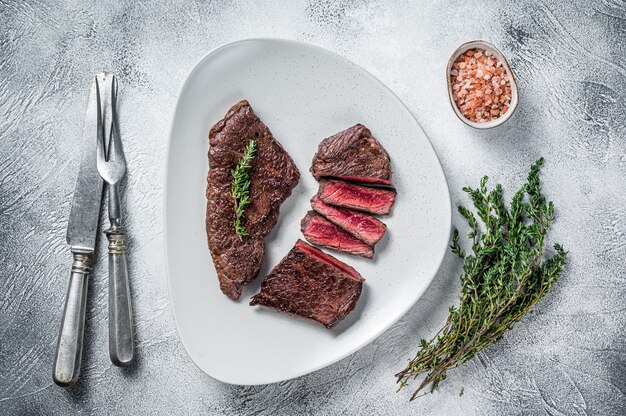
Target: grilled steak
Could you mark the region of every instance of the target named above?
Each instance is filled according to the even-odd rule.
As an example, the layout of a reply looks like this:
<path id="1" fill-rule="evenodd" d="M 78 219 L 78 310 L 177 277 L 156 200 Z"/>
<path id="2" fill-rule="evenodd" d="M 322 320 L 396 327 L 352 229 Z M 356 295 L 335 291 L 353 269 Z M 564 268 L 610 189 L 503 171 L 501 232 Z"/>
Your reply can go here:
<path id="1" fill-rule="evenodd" d="M 310 243 L 349 254 L 356 255 L 371 259 L 374 254 L 374 247 L 353 236 L 318 214 L 313 211 L 309 211 L 301 222 L 301 230 L 304 236 Z"/>
<path id="2" fill-rule="evenodd" d="M 325 139 L 321 142 L 314 157 L 310 171 L 317 180 L 326 177 L 332 177 L 357 182 L 391 185 L 391 179 L 392 173 L 389 155 L 382 146 L 372 135 L 369 129 L 360 124 L 354 126 Z"/>
<path id="3" fill-rule="evenodd" d="M 317 197 L 314 197 L 311 201 L 312 208 L 318 213 L 334 224 L 353 236 L 372 246 L 374 246 L 383 236 L 386 230 L 386 225 L 377 219 L 369 215 L 362 213 L 333 206 L 327 204 Z"/>
<path id="4" fill-rule="evenodd" d="M 395 189 L 390 188 L 372 187 L 363 186 L 336 180 L 321 180 L 319 190 L 317 196 L 325 203 L 351 209 L 382 215 L 389 214 L 395 201 L 396 193 Z"/>
<path id="5" fill-rule="evenodd" d="M 295 246 L 270 273 L 262 283 L 260 292 L 251 298 L 250 305 L 261 305 L 296 316 L 316 321 L 328 328 L 332 327 L 353 310 L 360 296 L 364 280 L 357 271 L 333 257 L 309 245 L 299 239 Z"/>
<path id="6" fill-rule="evenodd" d="M 209 136 L 209 168 L 206 193 L 207 200 L 206 221 L 206 229 L 209 247 L 218 276 L 221 290 L 229 297 L 235 300 L 239 298 L 243 286 L 258 274 L 265 250 L 263 237 L 267 236 L 277 221 L 280 206 L 289 195 L 298 182 L 300 174 L 292 159 L 283 148 L 273 137 L 270 131 L 254 113 L 248 102 L 244 100 L 234 105 L 221 120 L 211 128 Z M 245 226 L 250 235 L 242 239 L 236 234 L 233 226 L 234 212 L 234 200 L 230 194 L 232 177 L 231 172 L 239 162 L 250 140 L 256 140 L 256 152 L 249 171 L 251 183 L 250 190 L 250 203 L 245 210 Z"/>

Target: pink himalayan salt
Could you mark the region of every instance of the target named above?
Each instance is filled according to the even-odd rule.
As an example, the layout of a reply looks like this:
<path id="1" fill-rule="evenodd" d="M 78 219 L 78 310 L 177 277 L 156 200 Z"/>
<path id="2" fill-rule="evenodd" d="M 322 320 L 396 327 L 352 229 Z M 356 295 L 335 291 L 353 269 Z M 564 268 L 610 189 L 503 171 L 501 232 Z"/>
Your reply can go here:
<path id="1" fill-rule="evenodd" d="M 465 118 L 477 122 L 486 122 L 497 118 L 505 114 L 510 107 L 511 95 L 511 87 L 508 74 L 502 63 L 494 56 L 492 52 L 480 49 L 471 49 L 460 55 L 454 63 L 450 75 L 453 92 L 453 99 Z"/>

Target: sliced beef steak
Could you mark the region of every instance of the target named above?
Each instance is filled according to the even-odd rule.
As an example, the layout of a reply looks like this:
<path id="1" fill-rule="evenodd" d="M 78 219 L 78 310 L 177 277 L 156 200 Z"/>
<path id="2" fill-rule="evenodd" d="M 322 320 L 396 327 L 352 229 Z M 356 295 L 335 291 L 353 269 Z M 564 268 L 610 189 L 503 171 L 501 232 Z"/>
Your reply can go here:
<path id="1" fill-rule="evenodd" d="M 334 224 L 353 236 L 370 245 L 373 246 L 382 238 L 386 230 L 386 225 L 377 219 L 369 215 L 359 212 L 332 206 L 327 204 L 317 197 L 314 197 L 311 201 L 312 208 L 318 213 Z"/>
<path id="2" fill-rule="evenodd" d="M 221 290 L 232 299 L 238 299 L 244 285 L 258 275 L 265 249 L 263 239 L 276 224 L 281 204 L 289 196 L 299 180 L 300 174 L 292 159 L 278 142 L 273 137 L 270 131 L 254 113 L 248 102 L 244 100 L 234 105 L 221 120 L 211 128 L 209 136 L 209 168 L 206 193 L 207 200 L 206 221 L 206 229 L 209 247 L 218 276 Z M 233 226 L 234 212 L 234 201 L 230 194 L 232 177 L 231 172 L 239 162 L 250 140 L 256 141 L 256 152 L 249 171 L 251 183 L 250 190 L 250 203 L 245 210 L 245 226 L 250 235 L 242 239 L 236 234 Z"/>
<path id="3" fill-rule="evenodd" d="M 356 255 L 371 259 L 374 254 L 374 250 L 372 246 L 364 242 L 343 230 L 314 211 L 309 211 L 301 222 L 301 230 L 304 236 L 310 243 L 349 254 Z"/>
<path id="4" fill-rule="evenodd" d="M 389 188 L 363 186 L 336 180 L 321 180 L 317 197 L 327 204 L 335 205 L 346 208 L 382 215 L 389 214 L 395 201 L 396 195 L 395 189 Z"/>
<path id="5" fill-rule="evenodd" d="M 260 292 L 251 298 L 250 305 L 261 305 L 296 316 L 316 321 L 328 328 L 332 327 L 353 310 L 360 296 L 364 280 L 356 270 L 333 257 L 309 245 L 299 239 L 295 246 L 270 273 L 262 283 Z"/>
<path id="6" fill-rule="evenodd" d="M 311 172 L 318 181 L 324 177 L 334 177 L 350 181 L 390 185 L 392 173 L 389 155 L 379 142 L 373 137 L 369 129 L 360 124 L 358 124 L 323 140 L 320 144 L 312 162 Z"/>

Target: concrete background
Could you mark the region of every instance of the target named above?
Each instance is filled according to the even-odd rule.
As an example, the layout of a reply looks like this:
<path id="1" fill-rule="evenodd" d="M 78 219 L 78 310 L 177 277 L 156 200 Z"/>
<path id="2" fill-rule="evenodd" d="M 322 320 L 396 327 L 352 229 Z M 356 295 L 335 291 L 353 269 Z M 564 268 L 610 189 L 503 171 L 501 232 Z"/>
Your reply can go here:
<path id="1" fill-rule="evenodd" d="M 257 415 L 393 415 L 416 414 L 451 415 L 626 415 L 626 264 L 626 2 L 618 0 L 586 1 L 421 1 L 361 0 L 319 1 L 93 2 L 0 0 L 0 415 L 166 414 Z M 409 390 L 395 394 L 394 375 L 416 351 L 418 339 L 433 335 L 458 297 L 459 262 L 449 254 L 430 289 L 400 322 L 359 352 L 321 371 L 276 385 L 246 388 L 221 384 L 200 372 L 188 359 L 177 336 L 168 301 L 163 259 L 162 189 L 168 128 L 179 88 L 193 65 L 210 50 L 229 41 L 258 36 L 290 38 L 321 45 L 359 63 L 386 83 L 409 106 L 430 137 L 445 169 L 454 204 L 468 202 L 459 190 L 487 173 L 511 192 L 521 184 L 532 161 L 545 155 L 544 188 L 557 207 L 557 220 L 549 237 L 570 251 L 570 264 L 554 291 L 497 344 L 461 368 L 450 372 L 439 392 L 408 403 Z M 52 384 L 51 367 L 70 263 L 65 231 L 77 170 L 84 111 L 92 75 L 105 69 L 119 75 L 121 128 L 130 168 L 124 196 L 131 241 L 130 272 L 136 323 L 137 363 L 125 371 L 109 363 L 107 341 L 106 252 L 101 244 L 88 304 L 86 342 L 81 379 L 75 387 L 65 391 Z M 449 55 L 461 42 L 479 38 L 493 41 L 509 58 L 519 81 L 521 97 L 517 112 L 503 127 L 481 133 L 464 126 L 451 111 L 446 94 L 444 68 Z M 465 225 L 455 213 L 454 225 Z"/>

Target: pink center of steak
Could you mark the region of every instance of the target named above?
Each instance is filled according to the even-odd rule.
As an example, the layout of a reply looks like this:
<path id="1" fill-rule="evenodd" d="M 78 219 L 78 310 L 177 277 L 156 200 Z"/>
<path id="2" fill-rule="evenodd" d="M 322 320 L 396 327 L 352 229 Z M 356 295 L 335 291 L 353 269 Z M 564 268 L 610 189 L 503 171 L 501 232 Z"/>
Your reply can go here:
<path id="1" fill-rule="evenodd" d="M 327 204 L 317 197 L 314 197 L 311 201 L 311 205 L 315 211 L 348 233 L 370 245 L 375 245 L 383 236 L 386 230 L 386 226 L 379 220 L 369 215 L 359 212 L 332 206 Z"/>
<path id="2" fill-rule="evenodd" d="M 382 215 L 389 214 L 396 198 L 396 191 L 390 188 L 370 187 L 354 184 L 336 180 L 322 180 L 320 183 L 320 188 L 317 196 L 325 203 L 351 209 Z"/>
<path id="3" fill-rule="evenodd" d="M 313 211 L 309 211 L 303 219 L 301 223 L 301 230 L 307 240 L 313 244 L 343 252 L 368 258 L 372 258 L 374 254 L 373 247 L 348 233 L 324 218 Z"/>

